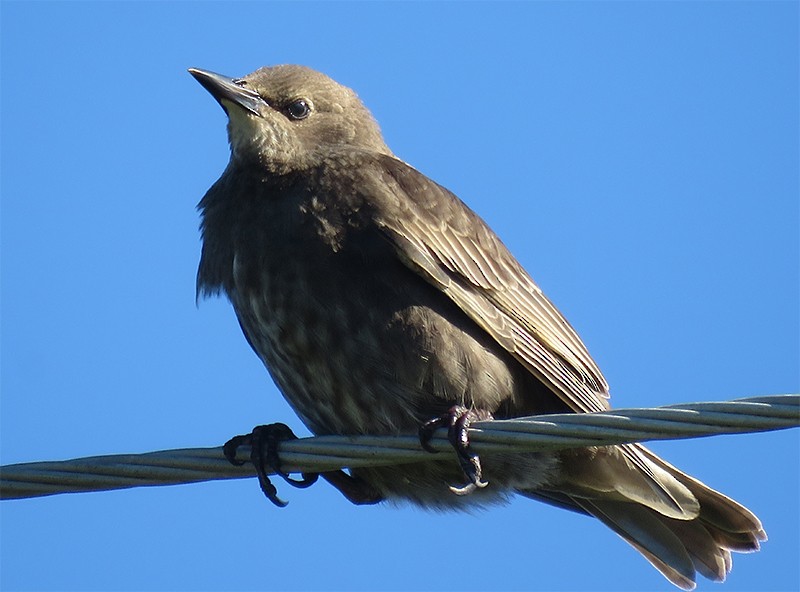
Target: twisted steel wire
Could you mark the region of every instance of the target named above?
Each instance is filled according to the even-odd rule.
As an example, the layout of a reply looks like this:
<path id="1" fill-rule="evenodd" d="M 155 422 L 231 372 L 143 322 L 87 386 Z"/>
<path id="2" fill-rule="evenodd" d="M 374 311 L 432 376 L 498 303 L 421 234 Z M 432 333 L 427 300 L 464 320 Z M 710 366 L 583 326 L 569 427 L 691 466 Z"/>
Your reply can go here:
<path id="1" fill-rule="evenodd" d="M 690 438 L 726 434 L 779 430 L 800 426 L 800 394 L 755 397 L 730 401 L 683 404 L 652 408 L 619 409 L 591 414 L 556 414 L 506 420 L 476 422 L 469 430 L 471 444 L 478 453 L 502 451 L 525 451 L 619 444 L 640 441 Z M 225 459 L 221 447 L 159 451 L 147 453 L 87 457 L 65 461 L 23 463 L 0 466 L 0 499 L 17 499 L 69 493 L 108 490 L 250 477 L 256 473 L 251 465 L 234 466 Z M 416 436 L 323 436 L 281 442 L 279 452 L 282 468 L 287 471 L 318 472 L 346 468 L 429 461 L 436 457 L 422 450 Z M 441 429 L 430 443 L 438 451 L 452 450 Z M 249 458 L 248 447 L 241 447 L 237 454 L 243 461 Z"/>

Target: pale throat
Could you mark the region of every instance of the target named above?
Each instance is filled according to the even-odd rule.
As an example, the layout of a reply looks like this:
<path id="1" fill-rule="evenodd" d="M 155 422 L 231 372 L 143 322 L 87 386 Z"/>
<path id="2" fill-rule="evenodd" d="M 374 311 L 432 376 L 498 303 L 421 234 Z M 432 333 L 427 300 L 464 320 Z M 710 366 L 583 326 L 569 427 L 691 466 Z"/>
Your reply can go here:
<path id="1" fill-rule="evenodd" d="M 281 163 L 287 163 L 293 158 L 297 158 L 293 149 L 294 141 L 290 134 L 278 125 L 272 125 L 268 119 L 255 116 L 238 108 L 232 106 L 227 108 L 229 113 L 228 134 L 233 159 L 242 160 L 251 160 L 255 157 L 261 163 L 270 167 L 280 167 Z"/>

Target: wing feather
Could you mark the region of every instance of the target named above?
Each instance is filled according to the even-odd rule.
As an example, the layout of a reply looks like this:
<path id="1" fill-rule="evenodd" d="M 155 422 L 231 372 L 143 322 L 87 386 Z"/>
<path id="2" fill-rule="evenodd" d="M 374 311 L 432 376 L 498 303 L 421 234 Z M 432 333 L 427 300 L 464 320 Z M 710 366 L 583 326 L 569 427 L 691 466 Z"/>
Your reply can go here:
<path id="1" fill-rule="evenodd" d="M 392 191 L 393 199 L 384 200 L 375 214 L 377 221 L 405 264 L 452 299 L 461 309 L 576 412 L 590 412 L 608 409 L 608 384 L 577 333 L 543 293 L 492 230 L 456 196 L 404 163 L 389 156 L 379 158 L 379 175 L 364 175 L 362 191 Z M 381 183 L 381 187 L 369 186 L 377 180 Z"/>

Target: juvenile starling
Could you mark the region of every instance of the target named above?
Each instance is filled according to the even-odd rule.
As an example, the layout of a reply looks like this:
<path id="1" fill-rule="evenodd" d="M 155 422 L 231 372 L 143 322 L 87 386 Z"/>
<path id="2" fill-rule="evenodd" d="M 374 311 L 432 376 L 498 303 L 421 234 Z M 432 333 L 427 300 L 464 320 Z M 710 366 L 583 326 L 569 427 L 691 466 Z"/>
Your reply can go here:
<path id="1" fill-rule="evenodd" d="M 695 587 L 695 571 L 721 582 L 731 567 L 731 551 L 756 551 L 766 535 L 758 519 L 746 508 L 683 473 L 639 444 L 552 452 L 477 456 L 470 450 L 465 430 L 473 419 L 500 419 L 554 412 L 586 413 L 608 409 L 608 384 L 579 337 L 490 228 L 457 197 L 392 154 L 371 115 L 353 92 L 318 72 L 299 66 L 265 67 L 239 80 L 192 68 L 191 74 L 215 97 L 227 113 L 231 158 L 225 171 L 200 202 L 203 244 L 197 284 L 199 296 L 224 292 L 230 300 L 246 338 L 300 418 L 314 434 L 420 434 L 423 445 L 434 428 L 447 424 L 460 464 L 443 454 L 426 463 L 353 470 L 350 490 L 345 474 L 332 478 L 353 501 L 407 501 L 426 507 L 456 509 L 502 501 L 516 493 L 597 517 L 639 551 L 674 584 L 687 590 Z M 467 478 L 467 486 L 451 487 Z"/>

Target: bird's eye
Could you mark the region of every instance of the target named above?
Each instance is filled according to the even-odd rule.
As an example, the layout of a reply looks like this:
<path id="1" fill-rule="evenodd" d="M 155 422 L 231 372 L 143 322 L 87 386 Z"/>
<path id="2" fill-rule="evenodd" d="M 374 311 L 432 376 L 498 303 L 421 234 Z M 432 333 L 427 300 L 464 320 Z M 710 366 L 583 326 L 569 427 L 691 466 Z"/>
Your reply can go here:
<path id="1" fill-rule="evenodd" d="M 311 113 L 311 108 L 308 102 L 303 99 L 299 99 L 290 103 L 286 108 L 288 115 L 295 120 L 300 120 L 306 118 Z"/>

